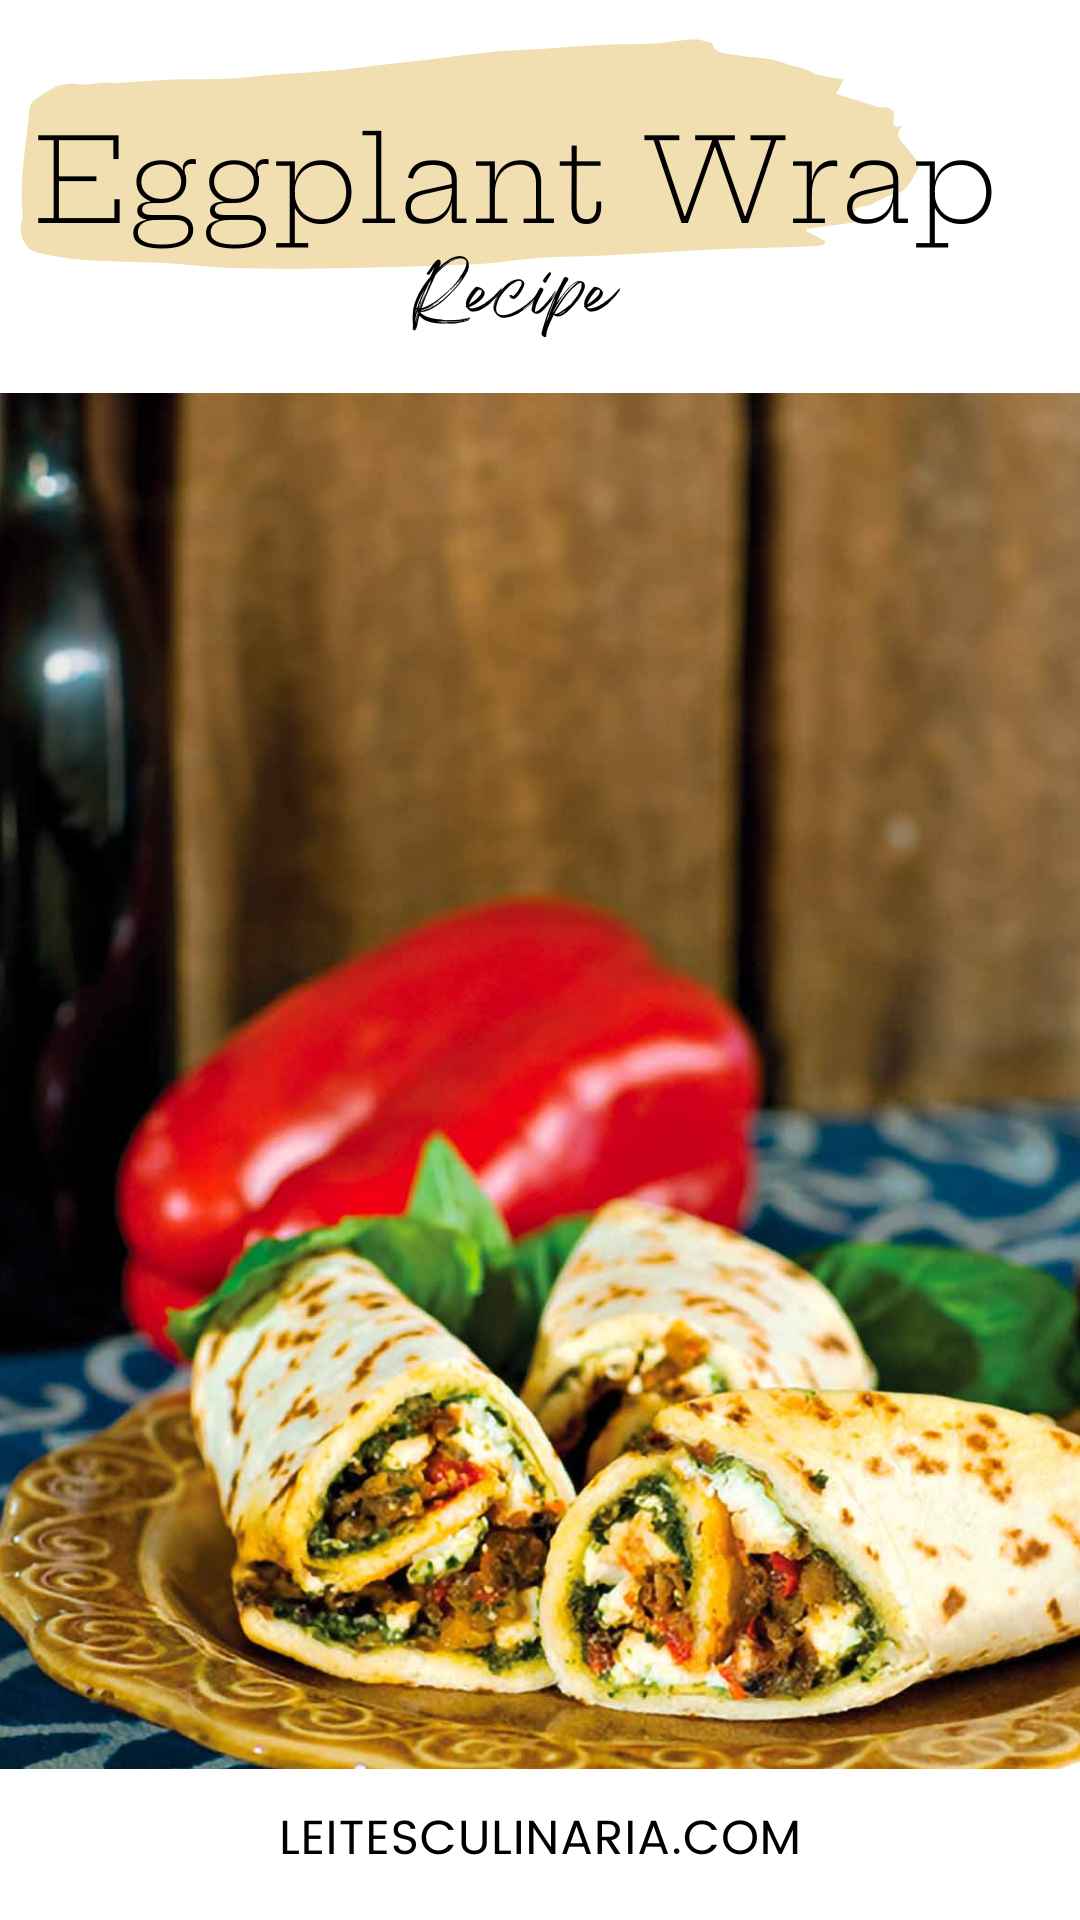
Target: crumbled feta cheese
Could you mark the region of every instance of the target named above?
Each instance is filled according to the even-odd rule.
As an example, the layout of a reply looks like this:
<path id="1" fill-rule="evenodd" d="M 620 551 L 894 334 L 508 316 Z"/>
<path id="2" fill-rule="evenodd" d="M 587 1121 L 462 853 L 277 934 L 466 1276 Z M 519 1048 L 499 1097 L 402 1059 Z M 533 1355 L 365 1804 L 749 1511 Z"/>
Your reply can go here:
<path id="1" fill-rule="evenodd" d="M 759 1478 L 740 1462 L 728 1461 L 714 1469 L 701 1466 L 693 1462 L 693 1469 L 709 1489 L 721 1499 L 729 1511 L 733 1530 L 745 1551 L 760 1554 L 789 1551 L 799 1541 L 799 1530 L 788 1521 Z"/>
<path id="2" fill-rule="evenodd" d="M 420 1433 L 404 1437 L 392 1443 L 384 1452 L 380 1465 L 383 1470 L 401 1470 L 415 1465 L 427 1457 L 432 1449 L 433 1441 L 430 1434 Z"/>
<path id="3" fill-rule="evenodd" d="M 586 1583 L 617 1585 L 628 1573 L 639 1579 L 651 1561 L 675 1561 L 678 1556 L 653 1528 L 647 1512 L 640 1509 L 627 1520 L 618 1522 L 612 1527 L 605 1541 L 588 1547 L 584 1556 L 583 1575 Z"/>
<path id="4" fill-rule="evenodd" d="M 836 1665 L 859 1644 L 863 1636 L 857 1624 L 860 1608 L 858 1603 L 834 1603 L 821 1605 L 810 1612 L 803 1623 L 803 1632 L 810 1641 L 820 1661 L 827 1666 Z"/>
<path id="5" fill-rule="evenodd" d="M 419 1610 L 419 1603 L 414 1601 L 403 1601 L 384 1609 L 381 1615 L 382 1627 L 388 1639 L 399 1640 L 406 1636 Z"/>
<path id="6" fill-rule="evenodd" d="M 629 1623 L 633 1616 L 633 1606 L 629 1596 L 633 1583 L 632 1576 L 627 1574 L 608 1590 L 596 1604 L 596 1617 L 599 1623 L 606 1627 L 614 1627 Z"/>
<path id="7" fill-rule="evenodd" d="M 700 1397 L 710 1395 L 721 1390 L 720 1378 L 712 1364 L 707 1361 L 703 1361 L 682 1375 L 678 1383 L 680 1391 L 692 1397 Z"/>
<path id="8" fill-rule="evenodd" d="M 537 1491 L 505 1425 L 484 1406 L 467 1400 L 459 1406 L 461 1423 L 454 1435 L 455 1442 L 466 1456 L 478 1465 L 494 1467 L 499 1473 L 505 1488 L 505 1496 L 501 1503 L 508 1511 L 534 1509 L 537 1504 Z"/>
<path id="9" fill-rule="evenodd" d="M 655 1686 L 683 1691 L 690 1687 L 706 1687 L 724 1694 L 730 1693 L 730 1687 L 720 1674 L 715 1672 L 690 1674 L 685 1666 L 676 1661 L 667 1648 L 650 1642 L 644 1634 L 633 1632 L 622 1636 L 615 1662 L 609 1671 L 608 1679 L 618 1686 Z"/>
<path id="10" fill-rule="evenodd" d="M 488 1520 L 481 1516 L 473 1522 L 459 1529 L 425 1552 L 417 1556 L 408 1566 L 407 1577 L 412 1585 L 427 1584 L 449 1572 L 459 1569 L 470 1559 L 488 1531 Z"/>

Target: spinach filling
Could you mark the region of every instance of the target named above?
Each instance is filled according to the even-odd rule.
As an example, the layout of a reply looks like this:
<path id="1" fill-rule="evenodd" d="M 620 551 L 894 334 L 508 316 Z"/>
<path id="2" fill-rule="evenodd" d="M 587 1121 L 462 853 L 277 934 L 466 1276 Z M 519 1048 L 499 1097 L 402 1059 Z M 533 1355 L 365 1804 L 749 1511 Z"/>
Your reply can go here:
<path id="1" fill-rule="evenodd" d="M 299 1626 L 323 1643 L 365 1651 L 397 1646 L 413 1646 L 419 1651 L 440 1651 L 438 1639 L 422 1632 L 393 1633 L 378 1615 L 359 1609 L 354 1612 L 322 1608 L 309 1603 L 278 1600 L 271 1606 L 273 1616 Z M 483 1648 L 466 1649 L 470 1656 L 479 1659 L 492 1673 L 502 1673 L 523 1662 L 532 1661 L 543 1656 L 539 1635 L 512 1648 L 501 1648 L 493 1643 Z"/>
<path id="2" fill-rule="evenodd" d="M 532 1623 L 549 1540 L 558 1515 L 545 1513 L 530 1527 L 490 1528 L 483 1522 L 474 1523 L 480 1538 L 460 1561 L 450 1557 L 440 1567 L 427 1555 L 355 1594 L 333 1592 L 312 1596 L 299 1591 L 280 1569 L 266 1563 L 254 1569 L 238 1591 L 239 1603 L 256 1605 L 297 1626 L 325 1644 L 351 1647 L 361 1651 L 406 1644 L 419 1650 L 466 1653 L 497 1673 L 542 1655 L 539 1634 Z M 498 1644 L 501 1631 L 510 1630 L 509 1644 Z"/>

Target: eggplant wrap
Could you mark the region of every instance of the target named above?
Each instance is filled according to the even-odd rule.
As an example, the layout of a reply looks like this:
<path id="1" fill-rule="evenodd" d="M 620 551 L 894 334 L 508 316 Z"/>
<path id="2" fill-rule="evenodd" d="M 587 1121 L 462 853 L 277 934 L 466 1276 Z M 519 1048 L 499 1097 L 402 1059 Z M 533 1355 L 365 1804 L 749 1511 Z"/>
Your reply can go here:
<path id="1" fill-rule="evenodd" d="M 803 1386 L 831 1389 L 873 1387 L 875 1374 L 847 1317 L 824 1286 L 796 1264 L 732 1231 L 647 1201 L 619 1200 L 600 1209 L 557 1280 L 544 1309 L 533 1359 L 521 1393 L 562 1455 L 581 1463 L 587 1480 L 643 1433 L 667 1403 L 730 1389 Z"/>
<path id="2" fill-rule="evenodd" d="M 242 1629 L 253 1641 L 328 1672 L 358 1679 L 519 1691 L 550 1684 L 537 1630 L 540 1581 L 551 1533 L 574 1491 L 541 1428 L 512 1393 L 461 1342 L 415 1306 L 370 1263 L 347 1251 L 300 1259 L 277 1287 L 229 1327 L 211 1327 L 199 1341 L 193 1369 L 192 1408 L 198 1444 L 214 1476 L 223 1512 L 236 1544 L 234 1588 Z"/>
<path id="3" fill-rule="evenodd" d="M 786 1391 L 734 1393 L 667 1409 L 642 1447 L 612 1462 L 573 1504 L 552 1542 L 540 1606 L 544 1647 L 560 1688 L 578 1699 L 615 1708 L 738 1719 L 800 1717 L 873 1704 L 932 1677 L 1017 1656 L 1080 1632 L 1080 1439 L 1039 1417 L 930 1396 Z"/>

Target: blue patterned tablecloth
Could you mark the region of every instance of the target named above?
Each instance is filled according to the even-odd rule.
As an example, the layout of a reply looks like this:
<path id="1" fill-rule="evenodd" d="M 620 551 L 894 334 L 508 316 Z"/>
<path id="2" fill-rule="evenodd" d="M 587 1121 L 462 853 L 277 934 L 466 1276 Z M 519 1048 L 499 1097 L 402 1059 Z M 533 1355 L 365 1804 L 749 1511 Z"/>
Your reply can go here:
<path id="1" fill-rule="evenodd" d="M 748 1230 L 792 1257 L 833 1239 L 938 1241 L 997 1253 L 1051 1270 L 1070 1284 L 1080 1261 L 1080 1107 L 1054 1108 L 1019 1105 L 1003 1110 L 890 1110 L 860 1120 L 828 1120 L 784 1111 L 767 1114 L 758 1123 L 759 1166 L 756 1205 Z M 0 1358 L 0 1498 L 20 1468 L 48 1450 L 98 1431 L 144 1394 L 184 1379 L 135 1335 L 105 1340 L 86 1351 Z M 197 1767 L 234 1765 L 177 1736 L 64 1691 L 38 1671 L 17 1635 L 0 1621 L 0 1767 Z"/>

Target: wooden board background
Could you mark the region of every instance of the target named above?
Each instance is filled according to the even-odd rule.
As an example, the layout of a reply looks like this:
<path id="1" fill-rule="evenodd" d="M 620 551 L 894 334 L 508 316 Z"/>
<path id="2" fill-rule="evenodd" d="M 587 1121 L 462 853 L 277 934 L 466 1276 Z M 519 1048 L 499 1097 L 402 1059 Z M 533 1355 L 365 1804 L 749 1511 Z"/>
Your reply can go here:
<path id="1" fill-rule="evenodd" d="M 871 1099 L 1077 1097 L 1080 1083 L 1080 400 L 1053 396 L 783 398 L 770 411 L 772 482 L 771 636 L 766 691 L 771 792 L 760 859 L 770 1032 L 781 1093 L 806 1104 L 851 1107 Z"/>
<path id="2" fill-rule="evenodd" d="M 176 594 L 175 748 L 177 789 L 180 1022 L 184 1058 L 201 1057 L 226 1028 L 292 982 L 431 913 L 509 891 L 562 890 L 613 908 L 641 926 L 673 964 L 731 985 L 743 414 L 736 402 L 676 397 L 239 397 L 196 397 L 181 403 Z"/>
<path id="3" fill-rule="evenodd" d="M 991 1099 L 1080 1093 L 1080 541 L 1080 399 L 1015 397 L 727 397 L 194 397 L 177 402 L 173 598 L 179 1010 L 183 1058 L 201 1058 L 230 1026 L 290 982 L 429 913 L 504 891 L 557 887 L 617 909 L 638 923 L 671 962 L 744 999 L 763 1031 L 774 1099 L 834 1109 L 894 1098 Z"/>

